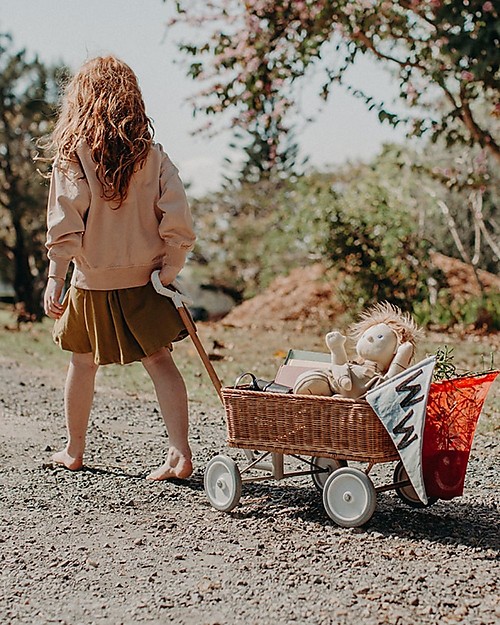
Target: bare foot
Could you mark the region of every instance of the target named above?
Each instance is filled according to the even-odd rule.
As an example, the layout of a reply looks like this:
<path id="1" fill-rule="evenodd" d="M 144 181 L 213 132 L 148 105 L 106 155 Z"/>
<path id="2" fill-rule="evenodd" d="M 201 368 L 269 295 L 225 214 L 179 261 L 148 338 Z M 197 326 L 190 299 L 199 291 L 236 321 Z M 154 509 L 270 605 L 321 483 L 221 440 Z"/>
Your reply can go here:
<path id="1" fill-rule="evenodd" d="M 169 450 L 166 462 L 157 469 L 149 474 L 146 479 L 156 481 L 164 480 L 173 478 L 184 479 L 188 477 L 192 474 L 193 468 L 192 462 L 190 457 L 183 454 L 175 448 L 171 447 Z"/>
<path id="2" fill-rule="evenodd" d="M 75 471 L 81 469 L 83 465 L 83 457 L 81 456 L 74 457 L 69 454 L 65 448 L 64 450 L 57 452 L 53 454 L 51 459 L 54 463 L 62 465 L 66 468 L 70 470 Z"/>

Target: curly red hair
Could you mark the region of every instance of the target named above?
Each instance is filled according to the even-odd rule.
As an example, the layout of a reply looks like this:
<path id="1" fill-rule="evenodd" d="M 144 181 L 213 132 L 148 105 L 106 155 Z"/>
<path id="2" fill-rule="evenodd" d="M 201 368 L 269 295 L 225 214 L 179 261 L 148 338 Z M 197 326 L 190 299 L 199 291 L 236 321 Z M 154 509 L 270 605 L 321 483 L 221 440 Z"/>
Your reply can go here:
<path id="1" fill-rule="evenodd" d="M 153 132 L 151 121 L 146 115 L 145 106 L 136 76 L 127 64 L 113 56 L 93 58 L 85 63 L 68 83 L 62 99 L 59 117 L 52 135 L 51 142 L 57 158 L 73 160 L 79 145 L 84 141 L 88 144 L 96 169 L 96 174 L 103 187 L 103 197 L 116 203 L 118 208 L 126 198 L 132 174 L 144 164 L 152 144 Z"/>

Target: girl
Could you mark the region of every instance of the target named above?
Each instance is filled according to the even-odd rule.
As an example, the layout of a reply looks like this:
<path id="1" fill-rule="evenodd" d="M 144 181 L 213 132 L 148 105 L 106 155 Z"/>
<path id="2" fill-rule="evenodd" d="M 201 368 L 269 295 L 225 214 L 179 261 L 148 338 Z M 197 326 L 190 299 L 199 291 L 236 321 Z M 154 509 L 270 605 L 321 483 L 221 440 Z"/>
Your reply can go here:
<path id="1" fill-rule="evenodd" d="M 188 439 L 188 411 L 185 384 L 171 357 L 171 343 L 186 336 L 185 328 L 175 308 L 169 299 L 157 294 L 149 280 L 152 271 L 159 268 L 161 282 L 166 286 L 175 279 L 195 241 L 191 217 L 184 190 L 176 169 L 160 145 L 152 141 L 153 132 L 135 75 L 127 65 L 113 56 L 95 58 L 86 63 L 68 84 L 63 97 L 60 115 L 51 139 L 54 158 L 48 204 L 48 226 L 47 241 L 49 268 L 44 304 L 46 314 L 55 320 L 53 336 L 62 349 L 72 352 L 64 393 L 67 440 L 65 448 L 53 455 L 52 460 L 71 470 L 79 470 L 83 465 L 86 433 L 93 399 L 95 377 L 99 364 L 141 362 L 152 379 L 169 438 L 170 447 L 164 464 L 148 475 L 148 479 L 187 478 L 193 470 Z M 73 265 L 71 287 L 60 304 L 62 291 L 70 261 Z"/>

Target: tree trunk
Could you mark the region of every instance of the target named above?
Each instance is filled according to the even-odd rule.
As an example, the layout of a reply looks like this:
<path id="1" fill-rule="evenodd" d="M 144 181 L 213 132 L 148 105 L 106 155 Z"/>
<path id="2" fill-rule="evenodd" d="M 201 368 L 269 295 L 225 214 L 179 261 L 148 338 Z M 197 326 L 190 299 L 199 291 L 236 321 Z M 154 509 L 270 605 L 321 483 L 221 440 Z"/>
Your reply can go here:
<path id="1" fill-rule="evenodd" d="M 41 304 L 40 297 L 35 293 L 34 282 L 29 263 L 29 257 L 25 242 L 25 235 L 21 224 L 19 220 L 14 218 L 13 223 L 16 235 L 15 243 L 13 248 L 14 260 L 14 282 L 13 286 L 18 310 L 18 321 L 41 321 L 43 314 L 43 310 Z"/>

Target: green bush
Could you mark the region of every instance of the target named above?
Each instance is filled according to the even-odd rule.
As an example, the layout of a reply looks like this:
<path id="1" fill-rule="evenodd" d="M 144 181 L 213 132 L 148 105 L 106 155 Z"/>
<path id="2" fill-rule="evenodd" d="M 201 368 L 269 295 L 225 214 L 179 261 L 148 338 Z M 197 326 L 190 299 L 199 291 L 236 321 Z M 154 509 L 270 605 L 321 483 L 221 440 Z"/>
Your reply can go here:
<path id="1" fill-rule="evenodd" d="M 251 297 L 267 286 L 275 276 L 285 274 L 295 267 L 323 261 L 334 275 L 342 275 L 338 295 L 349 313 L 355 314 L 374 302 L 386 300 L 414 313 L 422 325 L 436 325 L 449 328 L 456 324 L 483 326 L 498 330 L 500 305 L 497 296 L 490 295 L 482 299 L 455 299 L 448 293 L 445 277 L 431 264 L 429 250 L 445 251 L 452 248 L 453 240 L 436 207 L 436 197 L 428 191 L 433 184 L 442 196 L 446 191 L 422 169 L 415 171 L 413 155 L 408 149 L 389 145 L 371 164 L 348 165 L 332 173 L 314 173 L 285 180 L 268 180 L 255 184 L 241 184 L 195 202 L 193 207 L 200 236 L 195 257 L 204 266 L 211 280 L 237 290 L 244 297 Z M 459 198 L 459 190 L 454 189 L 455 196 Z"/>
<path id="2" fill-rule="evenodd" d="M 448 290 L 444 289 L 439 292 L 437 301 L 431 303 L 427 300 L 416 303 L 413 309 L 413 313 L 417 322 L 423 326 L 433 325 L 443 329 L 450 329 L 458 325 L 488 332 L 495 331 L 500 331 L 500 293 L 490 293 L 466 299 L 454 297 Z"/>
<path id="3" fill-rule="evenodd" d="M 434 272 L 429 260 L 429 244 L 418 237 L 404 221 L 403 215 L 389 212 L 382 206 L 378 210 L 363 212 L 356 209 L 350 211 L 340 208 L 332 212 L 329 219 L 328 230 L 324 245 L 324 253 L 333 266 L 345 273 L 347 280 L 344 288 L 350 288 L 353 292 L 353 300 L 363 307 L 378 301 L 386 300 L 406 310 L 412 310 L 415 303 L 428 299 L 428 281 Z"/>

